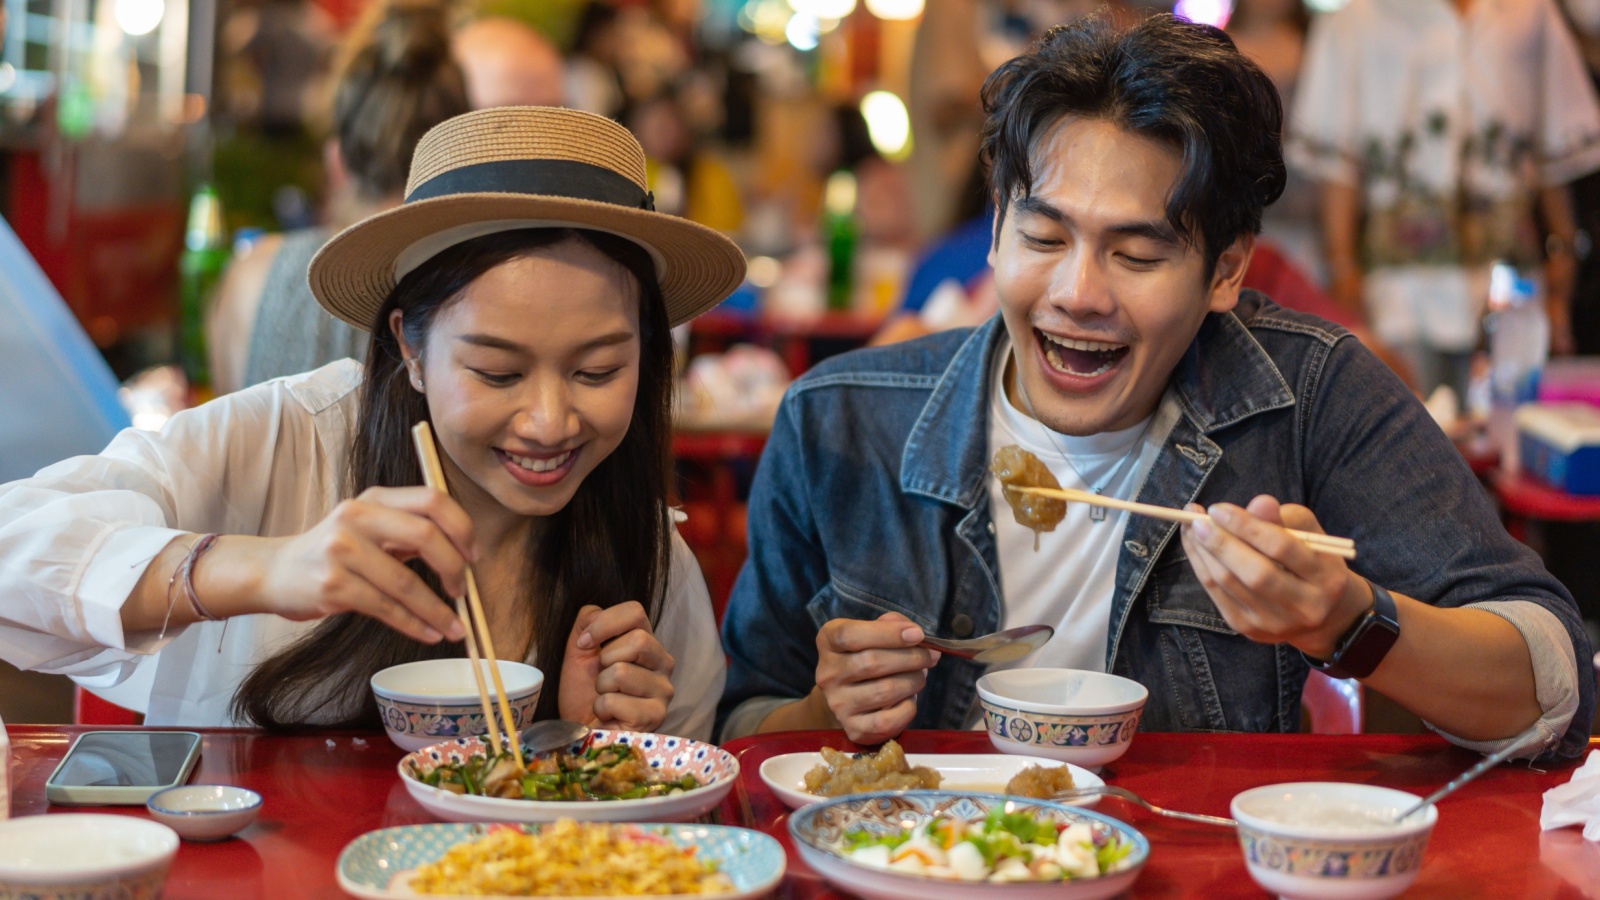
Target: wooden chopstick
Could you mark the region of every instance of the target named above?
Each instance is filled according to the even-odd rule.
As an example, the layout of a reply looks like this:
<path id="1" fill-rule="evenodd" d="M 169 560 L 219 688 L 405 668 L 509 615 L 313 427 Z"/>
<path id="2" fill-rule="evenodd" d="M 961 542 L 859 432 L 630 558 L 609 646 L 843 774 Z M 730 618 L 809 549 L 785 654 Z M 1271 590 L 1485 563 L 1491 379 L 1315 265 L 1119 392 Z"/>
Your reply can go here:
<path id="1" fill-rule="evenodd" d="M 1007 490 L 1123 510 L 1162 520 L 1183 523 L 1199 521 L 1210 521 L 1210 517 L 1201 513 L 1102 496 L 1081 490 L 1007 485 Z M 1292 535 L 1306 543 L 1311 550 L 1329 555 L 1335 555 L 1347 560 L 1355 558 L 1356 554 L 1353 539 L 1319 534 L 1292 529 L 1285 529 Z"/>
<path id="2" fill-rule="evenodd" d="M 467 594 L 465 599 L 456 597 L 457 611 L 466 632 L 466 641 L 470 661 L 486 716 L 486 723 L 496 755 L 504 752 L 499 725 L 494 719 L 493 710 L 479 664 L 480 646 L 489 664 L 489 670 L 515 764 L 520 771 L 524 768 L 519 738 L 507 698 L 487 621 L 476 586 L 472 568 L 469 564 L 466 569 Z M 448 495 L 449 491 L 430 425 L 425 421 L 414 426 L 413 435 L 425 482 L 430 487 Z M 478 641 L 474 642 L 473 629 L 475 619 Z"/>

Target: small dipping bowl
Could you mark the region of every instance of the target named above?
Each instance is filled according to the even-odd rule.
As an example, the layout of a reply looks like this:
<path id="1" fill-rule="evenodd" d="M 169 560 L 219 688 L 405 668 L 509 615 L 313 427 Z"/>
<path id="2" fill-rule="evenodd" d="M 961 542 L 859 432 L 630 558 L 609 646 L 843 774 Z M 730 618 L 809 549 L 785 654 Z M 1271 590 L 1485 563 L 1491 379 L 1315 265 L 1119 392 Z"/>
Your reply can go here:
<path id="1" fill-rule="evenodd" d="M 1149 691 L 1138 682 L 1115 675 L 1084 670 L 1056 668 L 1031 668 L 991 672 L 977 679 L 977 688 L 986 726 L 992 743 L 1001 752 L 1052 758 L 1094 770 L 1120 757 L 1131 744 Z"/>
<path id="2" fill-rule="evenodd" d="M 262 797 L 254 791 L 228 785 L 184 785 L 157 792 L 147 800 L 146 807 L 153 818 L 170 827 L 185 839 L 197 841 L 212 841 L 224 839 L 244 829 L 256 819 L 262 807 Z"/>
<path id="3" fill-rule="evenodd" d="M 1439 813 L 1433 804 L 1395 825 L 1392 818 L 1422 800 L 1415 794 L 1371 785 L 1331 782 L 1303 782 L 1263 786 L 1237 794 L 1231 802 L 1231 816 L 1239 822 L 1238 835 L 1249 874 L 1267 892 L 1294 900 L 1377 900 L 1398 895 L 1413 883 L 1421 866 L 1424 850 Z"/>
<path id="4" fill-rule="evenodd" d="M 113 897 L 131 900 L 151 900 L 159 896 L 180 840 L 172 829 L 159 823 L 129 816 L 105 814 L 57 814 L 0 821 L 0 897 L 4 900 L 75 900 L 86 897 Z"/>
<path id="5" fill-rule="evenodd" d="M 486 735 L 488 731 L 469 659 L 454 658 L 419 661 L 386 668 L 373 675 L 370 681 L 386 731 L 395 744 L 409 753 L 451 739 Z M 499 661 L 498 667 L 517 730 L 531 724 L 545 678 L 539 669 L 521 662 Z M 485 685 L 493 692 L 493 683 L 487 661 L 480 661 Z"/>

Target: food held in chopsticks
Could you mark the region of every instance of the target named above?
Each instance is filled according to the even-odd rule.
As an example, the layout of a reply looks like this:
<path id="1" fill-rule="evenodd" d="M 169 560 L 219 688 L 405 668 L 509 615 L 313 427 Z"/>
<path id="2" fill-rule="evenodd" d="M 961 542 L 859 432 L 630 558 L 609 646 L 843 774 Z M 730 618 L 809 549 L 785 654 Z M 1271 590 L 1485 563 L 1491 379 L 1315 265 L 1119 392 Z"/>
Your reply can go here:
<path id="1" fill-rule="evenodd" d="M 1057 792 L 1074 788 L 1073 777 L 1069 768 L 1065 765 L 1057 766 L 1030 765 L 1014 776 L 1007 784 L 1004 790 L 1005 795 L 1045 799 L 1053 797 Z"/>
<path id="2" fill-rule="evenodd" d="M 410 889 L 423 895 L 566 896 L 605 896 L 724 893 L 734 889 L 730 877 L 717 871 L 715 864 L 699 858 L 694 847 L 686 848 L 634 826 L 578 822 L 564 818 L 532 834 L 517 826 L 494 826 L 483 839 L 453 847 L 435 862 L 420 866 L 410 880 Z"/>
<path id="3" fill-rule="evenodd" d="M 471 756 L 458 763 L 448 763 L 425 769 L 412 765 L 413 774 L 425 784 L 459 794 L 542 801 L 584 801 L 627 800 L 668 795 L 702 787 L 692 774 L 673 776 L 650 767 L 642 752 L 634 746 L 619 743 L 602 746 L 591 746 L 578 753 L 556 751 L 528 760 L 524 771 L 518 767 L 508 753 Z"/>
<path id="4" fill-rule="evenodd" d="M 823 747 L 820 751 L 824 761 L 804 774 L 804 783 L 807 791 L 818 796 L 831 797 L 875 791 L 934 788 L 940 787 L 941 775 L 928 766 L 910 766 L 900 745 L 892 739 L 877 751 L 847 754 L 832 748 Z"/>
<path id="5" fill-rule="evenodd" d="M 1058 489 L 1059 483 L 1052 473 L 1036 456 L 1016 445 L 1009 445 L 998 449 L 989 469 L 1005 487 L 1040 487 Z M 1053 530 L 1065 517 L 1066 505 L 1064 500 L 1040 495 L 1024 493 L 1007 489 L 1004 494 L 1017 523 L 1034 530 L 1034 550 L 1038 550 L 1040 533 Z"/>
<path id="6" fill-rule="evenodd" d="M 914 875 L 951 880 L 999 882 L 1062 881 L 1097 877 L 1117 870 L 1134 847 L 1112 831 L 1083 823 L 1059 824 L 1024 813 L 1007 813 L 999 806 L 978 822 L 944 815 L 883 835 L 864 828 L 846 833 L 847 858 L 860 864 Z"/>

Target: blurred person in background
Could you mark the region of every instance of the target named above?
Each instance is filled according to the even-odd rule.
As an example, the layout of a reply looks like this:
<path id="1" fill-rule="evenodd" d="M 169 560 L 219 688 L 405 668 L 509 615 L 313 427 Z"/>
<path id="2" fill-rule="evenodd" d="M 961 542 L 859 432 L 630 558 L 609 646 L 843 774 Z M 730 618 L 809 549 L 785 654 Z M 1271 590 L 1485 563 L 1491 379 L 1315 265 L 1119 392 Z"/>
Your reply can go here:
<path id="1" fill-rule="evenodd" d="M 1600 166 L 1600 107 L 1570 32 L 1552 0 L 1352 0 L 1349 5 L 1316 21 L 1311 28 L 1291 132 L 1290 161 L 1322 184 L 1322 221 L 1333 296 L 1350 309 L 1364 312 L 1378 339 L 1400 349 L 1412 364 L 1424 395 L 1445 383 L 1465 397 L 1469 355 L 1478 343 L 1489 265 L 1497 260 L 1544 270 L 1553 350 L 1570 351 L 1569 297 L 1573 282 L 1575 223 L 1566 183 Z M 1535 214 L 1548 234 L 1542 240 Z"/>
<path id="2" fill-rule="evenodd" d="M 473 110 L 501 106 L 563 106 L 566 100 L 564 62 L 558 48 L 535 29 L 516 19 L 496 16 L 481 18 L 469 23 L 456 32 L 453 42 L 455 56 L 465 75 L 469 101 Z"/>
<path id="3" fill-rule="evenodd" d="M 622 110 L 624 99 L 617 69 L 621 39 L 616 8 L 601 0 L 592 0 L 583 9 L 578 19 L 571 49 L 566 65 L 566 95 L 569 107 L 615 118 Z"/>
<path id="4" fill-rule="evenodd" d="M 1293 108 L 1295 90 L 1300 71 L 1309 19 L 1303 0 L 1239 0 L 1225 29 L 1243 54 L 1257 63 L 1277 87 L 1286 108 Z M 1318 211 L 1318 187 L 1315 181 L 1301 172 L 1291 170 L 1283 197 L 1264 213 L 1262 238 L 1272 242 L 1315 283 L 1326 283 L 1326 276 L 1319 236 Z"/>
<path id="5" fill-rule="evenodd" d="M 1600 172 L 1592 172 L 1571 184 L 1577 223 L 1577 237 L 1573 247 L 1578 266 L 1572 297 L 1571 315 L 1574 353 L 1581 355 L 1600 355 L 1600 253 L 1595 253 L 1595 241 L 1600 238 Z M 1564 7 L 1572 24 L 1592 80 L 1600 88 L 1600 0 L 1565 0 Z M 1600 599 L 1600 573 L 1596 573 L 1597 585 L 1591 595 Z"/>
<path id="6" fill-rule="evenodd" d="M 323 149 L 329 187 L 326 225 L 261 238 L 232 261 L 220 284 L 207 338 L 217 393 L 244 388 L 279 376 L 305 372 L 344 357 L 364 358 L 369 335 L 330 316 L 317 304 L 305 279 L 311 258 L 334 233 L 372 214 L 399 205 L 413 150 L 424 133 L 435 125 L 470 109 L 465 79 L 453 56 L 447 8 L 429 0 L 401 0 L 374 4 L 353 29 L 342 51 L 332 106 L 332 132 Z"/>

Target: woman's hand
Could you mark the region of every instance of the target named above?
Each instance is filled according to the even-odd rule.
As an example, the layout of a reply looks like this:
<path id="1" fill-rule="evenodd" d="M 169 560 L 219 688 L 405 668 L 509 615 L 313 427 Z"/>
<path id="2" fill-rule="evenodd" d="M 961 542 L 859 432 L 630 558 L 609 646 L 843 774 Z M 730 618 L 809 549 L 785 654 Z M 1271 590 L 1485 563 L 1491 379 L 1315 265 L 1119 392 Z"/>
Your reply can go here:
<path id="1" fill-rule="evenodd" d="M 561 718 L 593 726 L 650 733 L 660 728 L 675 692 L 670 680 L 676 663 L 652 632 L 645 609 L 640 603 L 632 601 L 605 609 L 592 605 L 581 608 L 567 642 L 562 668 L 558 707 Z"/>
<path id="2" fill-rule="evenodd" d="M 1313 513 L 1302 505 L 1279 505 L 1277 499 L 1264 495 L 1254 498 L 1244 510 L 1231 504 L 1215 504 L 1208 510 L 1213 523 L 1197 522 L 1183 525 L 1181 541 L 1193 569 L 1227 623 L 1246 638 L 1263 643 L 1287 643 L 1320 660 L 1330 657 L 1340 636 L 1373 603 L 1371 591 L 1365 581 L 1351 573 L 1341 558 L 1313 552 L 1305 543 L 1287 532 L 1286 527 L 1323 534 Z M 1196 504 L 1188 505 L 1193 512 L 1208 512 Z"/>
<path id="3" fill-rule="evenodd" d="M 415 640 L 433 644 L 445 636 L 458 641 L 464 634 L 451 604 L 438 596 L 404 561 L 419 558 L 439 575 L 446 591 L 456 597 L 465 591 L 465 568 L 473 546 L 472 523 L 463 509 L 449 496 L 428 487 L 371 487 L 352 500 L 342 501 L 313 529 L 294 537 L 260 542 L 263 575 L 256 593 L 260 610 L 295 620 L 308 620 L 344 612 L 356 612 L 375 618 Z"/>

